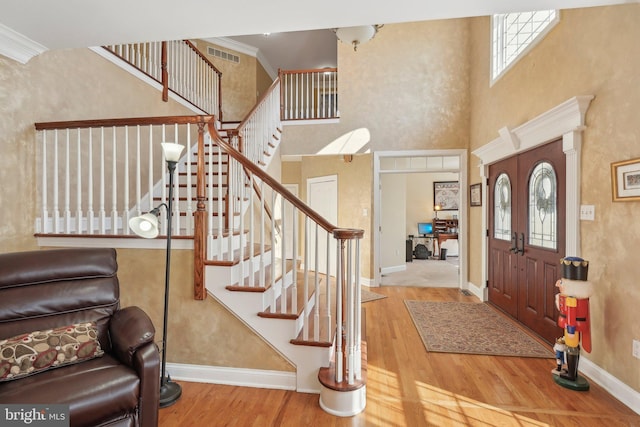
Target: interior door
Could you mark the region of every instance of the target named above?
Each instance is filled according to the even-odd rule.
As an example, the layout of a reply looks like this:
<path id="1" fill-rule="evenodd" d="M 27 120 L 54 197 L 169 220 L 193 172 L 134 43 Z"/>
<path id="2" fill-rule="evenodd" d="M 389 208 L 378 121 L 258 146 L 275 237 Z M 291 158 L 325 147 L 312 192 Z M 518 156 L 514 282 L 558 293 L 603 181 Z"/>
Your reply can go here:
<path id="1" fill-rule="evenodd" d="M 335 226 L 338 222 L 338 190 L 337 175 L 314 178 L 307 179 L 307 203 L 311 208 Z M 309 238 L 309 261 L 310 269 L 323 273 L 327 271 L 327 232 L 323 229 L 317 226 L 317 240 L 318 244 L 316 245 L 316 230 L 315 223 L 309 222 L 309 229 L 307 230 Z M 330 244 L 328 249 L 329 251 L 329 275 L 336 276 L 335 244 Z M 317 252 L 318 266 L 315 265 L 316 255 L 316 246 L 317 248 Z"/>
<path id="2" fill-rule="evenodd" d="M 566 198 L 565 157 L 562 148 L 562 141 L 558 140 L 490 166 L 489 177 L 490 201 L 489 256 L 489 301 L 509 314 L 549 342 L 553 342 L 562 333 L 556 324 L 557 314 L 555 306 L 555 281 L 560 278 L 559 259 L 565 256 L 565 202 Z"/>

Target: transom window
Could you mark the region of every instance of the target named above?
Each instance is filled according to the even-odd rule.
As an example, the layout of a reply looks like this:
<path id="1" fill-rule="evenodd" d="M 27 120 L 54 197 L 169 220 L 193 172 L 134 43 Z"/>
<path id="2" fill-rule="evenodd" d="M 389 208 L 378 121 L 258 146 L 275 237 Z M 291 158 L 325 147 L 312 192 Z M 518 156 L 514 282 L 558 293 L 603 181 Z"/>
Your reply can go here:
<path id="1" fill-rule="evenodd" d="M 537 11 L 494 15 L 492 21 L 492 84 L 504 73 L 538 41 L 542 39 L 559 21 L 559 12 L 554 10 Z"/>

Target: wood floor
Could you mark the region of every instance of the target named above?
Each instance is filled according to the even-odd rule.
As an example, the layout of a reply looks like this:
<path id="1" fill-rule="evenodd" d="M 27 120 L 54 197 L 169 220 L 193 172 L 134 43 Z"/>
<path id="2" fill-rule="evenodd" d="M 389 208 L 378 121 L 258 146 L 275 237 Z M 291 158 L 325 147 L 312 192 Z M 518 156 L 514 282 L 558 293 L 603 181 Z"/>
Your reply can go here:
<path id="1" fill-rule="evenodd" d="M 285 391 L 182 382 L 183 396 L 175 405 L 160 410 L 160 426 L 375 426 L 575 426 L 640 426 L 640 415 L 635 413 L 592 382 L 588 392 L 571 391 L 556 385 L 550 376 L 555 360 L 434 353 L 426 352 L 403 303 L 405 299 L 440 301 L 478 301 L 475 297 L 462 295 L 456 288 L 433 288 L 386 287 L 372 290 L 389 298 L 365 303 L 367 331 L 368 363 L 367 406 L 363 413 L 347 418 L 334 417 L 324 412 L 318 405 L 318 395 Z M 460 327 L 464 327 L 464 319 L 460 319 Z"/>

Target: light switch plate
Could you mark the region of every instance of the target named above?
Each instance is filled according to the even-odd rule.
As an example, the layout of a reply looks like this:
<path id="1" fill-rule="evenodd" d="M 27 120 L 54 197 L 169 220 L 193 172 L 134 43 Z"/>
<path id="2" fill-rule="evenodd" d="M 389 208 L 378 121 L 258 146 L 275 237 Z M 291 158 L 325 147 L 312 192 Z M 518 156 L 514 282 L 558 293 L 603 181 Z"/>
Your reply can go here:
<path id="1" fill-rule="evenodd" d="M 595 218 L 595 206 L 593 205 L 581 205 L 580 208 L 580 219 L 583 220 L 589 220 L 593 221 Z"/>

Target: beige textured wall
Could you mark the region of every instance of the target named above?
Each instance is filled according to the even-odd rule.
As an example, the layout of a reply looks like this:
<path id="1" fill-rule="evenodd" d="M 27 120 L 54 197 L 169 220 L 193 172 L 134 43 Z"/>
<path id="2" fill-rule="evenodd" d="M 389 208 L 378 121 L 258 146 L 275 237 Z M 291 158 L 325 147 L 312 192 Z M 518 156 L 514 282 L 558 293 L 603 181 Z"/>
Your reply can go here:
<path id="1" fill-rule="evenodd" d="M 372 41 L 359 47 L 357 52 L 343 43 L 338 43 L 339 94 L 340 123 L 333 125 L 286 126 L 283 141 L 283 154 L 314 154 L 342 135 L 360 128 L 366 128 L 370 133 L 370 143 L 356 151 L 450 148 L 466 148 L 468 144 L 470 104 L 469 99 L 469 20 L 449 20 L 385 25 Z"/>
<path id="2" fill-rule="evenodd" d="M 299 183 L 299 198 L 306 203 L 307 179 L 312 178 L 331 175 L 338 175 L 338 223 L 333 225 L 343 228 L 353 228 L 366 230 L 364 236 L 360 243 L 362 256 L 361 261 L 361 276 L 366 277 L 371 268 L 372 263 L 371 238 L 369 231 L 372 223 L 371 208 L 372 198 L 371 189 L 373 181 L 372 170 L 372 156 L 366 154 L 362 155 L 355 155 L 352 162 L 346 163 L 342 161 L 342 156 L 304 156 L 300 162 L 284 162 L 282 170 L 283 183 Z M 363 209 L 367 209 L 367 215 L 363 216 Z M 295 182 L 296 176 L 299 176 L 299 181 Z M 299 167 L 295 164 L 299 163 Z"/>
<path id="3" fill-rule="evenodd" d="M 264 94 L 271 85 L 273 81 L 269 75 L 263 67 L 259 61 L 256 61 L 257 70 L 256 71 L 256 79 L 257 97 L 258 99 L 264 95 Z"/>
<path id="4" fill-rule="evenodd" d="M 356 151 L 362 153 L 377 150 L 389 150 L 466 148 L 468 144 L 470 107 L 469 92 L 469 20 L 448 20 L 385 25 L 372 41 L 359 47 L 357 52 L 342 43 L 338 43 L 338 67 L 340 75 L 339 98 L 341 116 L 339 124 L 285 126 L 282 147 L 282 155 L 316 154 L 338 137 L 364 127 L 370 134 L 370 142 Z M 363 225 L 366 245 L 362 248 L 369 261 L 362 265 L 362 277 L 373 278 L 371 242 L 372 213 L 372 161 L 369 161 L 369 169 L 360 177 L 355 176 L 346 194 L 340 194 L 340 202 L 351 205 L 338 206 L 342 210 L 356 209 L 345 217 L 341 226 L 359 228 Z M 369 208 L 369 216 L 363 220 L 360 205 Z M 357 194 L 357 200 L 348 203 L 349 194 Z M 369 198 L 365 202 L 362 197 L 366 194 Z M 336 152 L 354 152 L 349 149 Z M 346 222 L 351 217 L 354 223 Z M 319 169 L 318 174 L 326 174 Z"/>
<path id="5" fill-rule="evenodd" d="M 224 121 L 241 121 L 256 103 L 258 90 L 256 83 L 257 69 L 259 65 L 255 57 L 241 53 L 201 40 L 193 41 L 200 51 L 204 53 L 208 60 L 211 61 L 222 74 L 222 108 Z M 240 58 L 240 62 L 236 63 L 207 54 L 209 45 L 225 52 L 231 52 Z"/>
<path id="6" fill-rule="evenodd" d="M 637 283 L 640 272 L 636 248 L 640 233 L 640 222 L 636 221 L 640 202 L 612 202 L 611 191 L 610 162 L 640 157 L 640 146 L 637 107 L 640 103 L 640 4 L 580 9 L 562 11 L 561 21 L 539 45 L 493 86 L 489 87 L 489 18 L 476 18 L 471 23 L 472 57 L 471 101 L 472 109 L 471 132 L 471 150 L 477 148 L 496 138 L 498 129 L 504 126 L 514 127 L 576 95 L 596 95 L 586 116 L 581 169 L 581 202 L 595 206 L 595 221 L 581 221 L 582 257 L 590 261 L 589 279 L 595 284 L 595 293 L 590 300 L 593 352 L 586 357 L 634 389 L 640 392 L 640 364 L 631 356 L 632 339 L 640 339 L 640 325 L 636 308 L 640 305 L 640 287 Z M 480 223 L 479 210 L 471 209 L 470 280 L 479 285 Z M 477 168 L 478 160 L 472 156 L 470 164 L 470 183 L 478 182 Z"/>
<path id="7" fill-rule="evenodd" d="M 87 49 L 48 51 L 23 65 L 0 56 L 0 148 L 3 154 L 0 158 L 0 201 L 14 201 L 14 206 L 3 210 L 0 216 L 0 252 L 10 252 L 38 249 L 34 234 L 34 219 L 39 216 L 36 197 L 37 179 L 35 155 L 35 122 L 126 117 L 136 117 L 192 114 L 189 110 L 173 102 L 162 103 L 160 93 Z M 175 250 L 173 255 L 169 354 L 168 360 L 173 362 L 292 371 L 289 363 L 220 305 L 210 298 L 202 302 L 193 300 L 192 259 L 191 252 Z M 121 285 L 121 297 L 124 306 L 135 304 L 142 305 L 152 315 L 159 337 L 162 329 L 161 319 L 164 278 L 164 251 L 118 250 Z"/>

